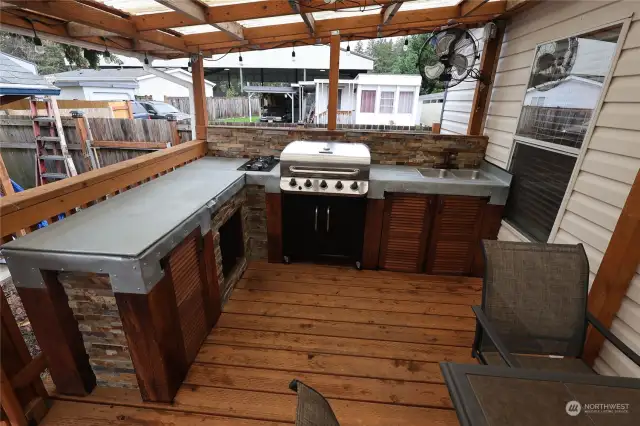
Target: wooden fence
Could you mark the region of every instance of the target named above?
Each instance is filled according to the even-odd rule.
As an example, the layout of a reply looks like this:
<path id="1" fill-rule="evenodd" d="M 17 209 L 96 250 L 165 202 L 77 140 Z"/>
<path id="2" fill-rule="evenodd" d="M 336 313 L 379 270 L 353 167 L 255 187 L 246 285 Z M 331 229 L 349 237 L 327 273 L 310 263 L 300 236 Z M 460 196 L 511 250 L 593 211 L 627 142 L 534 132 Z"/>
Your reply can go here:
<path id="1" fill-rule="evenodd" d="M 57 100 L 61 117 L 71 117 L 71 111 L 82 110 L 87 117 L 118 118 L 126 118 L 130 115 L 123 115 L 120 111 L 123 107 L 127 107 L 129 103 L 122 101 L 119 102 L 105 101 L 67 100 Z M 22 116 L 29 117 L 31 113 L 28 99 L 22 99 L 0 106 L 0 117 L 7 116 Z M 47 115 L 44 102 L 38 102 L 38 110 L 40 115 Z"/>
<path id="2" fill-rule="evenodd" d="M 260 111 L 260 100 L 255 97 L 250 100 L 246 97 L 226 98 L 219 98 L 209 97 L 207 100 L 208 119 L 211 121 L 222 118 L 249 117 L 249 100 L 251 103 L 251 110 L 253 115 L 259 115 Z M 170 103 L 184 113 L 190 113 L 190 102 L 188 97 L 165 97 L 165 102 Z"/>
<path id="3" fill-rule="evenodd" d="M 165 148 L 167 143 L 176 144 L 178 135 L 176 123 L 163 120 L 139 120 L 104 118 L 88 118 L 94 142 L 93 146 L 96 148 L 98 162 L 101 167 L 117 163 L 147 153 L 151 150 Z M 20 117 L 0 117 L 0 149 L 10 177 L 23 187 L 28 188 L 35 186 L 35 140 L 31 120 Z M 63 118 L 62 122 L 67 144 L 79 174 L 87 171 L 83 160 L 79 136 L 74 119 Z M 189 132 L 181 132 L 181 141 L 192 139 Z M 116 142 L 129 142 L 125 144 Z"/>

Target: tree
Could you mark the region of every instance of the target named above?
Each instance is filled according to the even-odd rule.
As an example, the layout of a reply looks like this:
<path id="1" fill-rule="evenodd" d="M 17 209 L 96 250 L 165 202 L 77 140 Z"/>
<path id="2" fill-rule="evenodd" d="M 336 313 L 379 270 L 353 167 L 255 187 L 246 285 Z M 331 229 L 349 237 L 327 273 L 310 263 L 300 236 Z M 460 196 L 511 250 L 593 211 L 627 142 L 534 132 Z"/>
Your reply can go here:
<path id="1" fill-rule="evenodd" d="M 62 72 L 79 68 L 98 68 L 102 53 L 94 50 L 84 49 L 76 46 L 57 43 L 47 40 L 42 40 L 44 49 L 44 54 L 36 54 L 33 42 L 33 38 L 9 33 L 2 32 L 0 35 L 0 51 L 25 60 L 35 63 L 39 74 L 44 75 Z M 105 58 L 106 61 L 118 64 L 122 63 L 120 59 L 112 55 L 110 58 Z"/>
<path id="2" fill-rule="evenodd" d="M 364 46 L 362 40 L 359 40 L 356 44 L 354 48 L 354 52 L 365 54 Z"/>

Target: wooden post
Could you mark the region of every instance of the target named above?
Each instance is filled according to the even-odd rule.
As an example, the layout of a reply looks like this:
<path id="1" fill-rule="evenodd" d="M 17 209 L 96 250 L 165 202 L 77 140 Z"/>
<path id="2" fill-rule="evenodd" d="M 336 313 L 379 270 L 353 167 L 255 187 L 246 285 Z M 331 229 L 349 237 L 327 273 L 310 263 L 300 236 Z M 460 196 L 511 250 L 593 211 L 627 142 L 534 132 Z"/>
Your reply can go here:
<path id="1" fill-rule="evenodd" d="M 268 239 L 267 243 L 268 249 L 268 262 L 273 263 L 282 263 L 283 259 L 282 232 L 282 198 L 280 193 L 266 193 L 267 235 Z"/>
<path id="2" fill-rule="evenodd" d="M 138 382 L 142 399 L 148 402 L 171 402 L 180 386 L 187 372 L 188 366 L 171 271 L 167 261 L 164 277 L 147 294 L 115 293 L 116 300 Z"/>
<path id="3" fill-rule="evenodd" d="M 7 170 L 1 154 L 0 152 L 0 184 L 2 191 L 2 195 L 12 195 L 15 193 Z"/>
<path id="4" fill-rule="evenodd" d="M 483 51 L 479 69 L 479 73 L 486 81 L 477 81 L 476 84 L 469 122 L 468 124 L 467 135 L 481 135 L 483 131 L 484 118 L 486 114 L 486 110 L 489 104 L 491 91 L 499 57 L 504 34 L 505 25 L 504 22 L 498 22 L 496 36 L 492 39 L 485 39 Z"/>
<path id="5" fill-rule="evenodd" d="M 175 121 L 169 121 L 170 130 L 172 137 L 172 146 L 175 146 L 181 143 L 181 138 L 179 132 L 178 133 L 177 122 Z"/>
<path id="6" fill-rule="evenodd" d="M 125 101 L 126 105 L 127 113 L 129 119 L 134 119 L 132 104 L 132 101 Z"/>
<path id="7" fill-rule="evenodd" d="M 382 234 L 385 202 L 384 199 L 367 199 L 367 205 L 364 234 L 362 261 L 362 265 L 363 269 L 377 269 L 379 256 L 380 245 Z"/>
<path id="8" fill-rule="evenodd" d="M 590 291 L 588 301 L 588 311 L 606 327 L 610 327 L 615 316 L 619 309 L 640 261 L 640 172 L 638 172 L 615 228 Z M 584 350 L 583 359 L 591 365 L 597 357 L 604 341 L 603 336 L 591 326 L 588 331 Z"/>
<path id="9" fill-rule="evenodd" d="M 93 170 L 92 164 L 90 158 L 90 154 L 89 149 L 87 146 L 87 141 L 89 137 L 87 129 L 85 122 L 84 114 L 79 115 L 75 115 L 75 125 L 78 136 L 80 143 L 85 171 L 89 171 Z"/>
<path id="10" fill-rule="evenodd" d="M 192 126 L 195 125 L 196 131 L 196 138 L 199 140 L 206 140 L 206 135 L 208 122 L 204 76 L 203 60 L 202 56 L 198 56 L 196 60 L 192 64 L 192 76 L 194 101 L 195 119 L 195 123 L 191 123 Z"/>
<path id="11" fill-rule="evenodd" d="M 40 347 L 47 358 L 50 372 L 57 391 L 61 394 L 85 396 L 90 393 L 96 385 L 96 379 L 89 362 L 89 357 L 85 350 L 82 336 L 78 328 L 78 324 L 69 305 L 67 296 L 62 285 L 58 280 L 56 271 L 41 271 L 45 287 L 39 288 L 16 287 L 32 326 Z"/>
<path id="12" fill-rule="evenodd" d="M 339 72 L 340 42 L 340 38 L 339 31 L 333 31 L 330 38 L 330 60 L 329 83 L 328 115 L 328 130 L 335 130 L 337 122 L 337 111 Z"/>
<path id="13" fill-rule="evenodd" d="M 439 123 L 433 123 L 432 126 L 432 133 L 435 134 L 440 134 L 441 126 L 441 124 Z"/>
<path id="14" fill-rule="evenodd" d="M 1 372 L 0 383 L 1 392 L 0 390 L 2 410 L 6 414 L 11 426 L 29 426 L 23 409 L 14 391 L 8 378 L 5 373 L 4 368 L 0 367 Z"/>

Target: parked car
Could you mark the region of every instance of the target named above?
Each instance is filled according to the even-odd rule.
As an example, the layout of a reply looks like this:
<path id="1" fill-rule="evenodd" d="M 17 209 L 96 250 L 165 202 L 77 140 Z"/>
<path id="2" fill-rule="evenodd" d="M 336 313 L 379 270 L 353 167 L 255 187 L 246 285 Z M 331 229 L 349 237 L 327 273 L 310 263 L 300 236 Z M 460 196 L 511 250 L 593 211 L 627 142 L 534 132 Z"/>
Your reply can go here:
<path id="1" fill-rule="evenodd" d="M 146 110 L 150 116 L 151 119 L 166 119 L 170 115 L 175 116 L 177 121 L 188 120 L 190 118 L 189 114 L 184 113 L 179 110 L 173 106 L 169 104 L 163 102 L 155 101 L 138 101 Z"/>
<path id="2" fill-rule="evenodd" d="M 131 101 L 132 111 L 134 120 L 135 119 L 149 119 L 151 118 L 149 113 L 140 102 L 136 101 Z"/>

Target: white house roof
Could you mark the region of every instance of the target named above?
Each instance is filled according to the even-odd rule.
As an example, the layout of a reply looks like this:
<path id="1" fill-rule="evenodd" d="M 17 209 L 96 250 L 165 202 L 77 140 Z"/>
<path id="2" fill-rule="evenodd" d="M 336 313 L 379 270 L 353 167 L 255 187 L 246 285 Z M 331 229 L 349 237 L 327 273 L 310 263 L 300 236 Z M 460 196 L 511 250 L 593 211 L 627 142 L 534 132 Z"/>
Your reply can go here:
<path id="1" fill-rule="evenodd" d="M 153 78 L 161 78 L 141 68 L 116 68 L 112 69 L 102 69 L 98 70 L 92 69 L 83 69 L 64 72 L 45 76 L 47 80 L 66 86 L 77 84 L 82 84 L 86 85 L 92 82 L 98 82 L 102 83 L 109 82 L 116 82 L 137 84 L 138 81 Z M 161 70 L 173 75 L 179 74 L 185 76 L 184 81 L 191 81 L 191 73 L 179 68 L 174 69 Z M 205 80 L 205 84 L 214 87 L 215 83 Z"/>
<path id="2" fill-rule="evenodd" d="M 316 46 L 301 46 L 295 48 L 296 58 L 292 60 L 292 48 L 286 48 L 242 52 L 242 68 L 260 68 L 321 70 L 330 68 L 330 47 L 323 45 Z M 373 70 L 374 59 L 362 54 L 352 52 L 349 54 L 343 49 L 340 56 L 340 70 L 354 70 L 369 71 Z M 235 69 L 240 68 L 239 53 L 234 52 L 224 55 L 216 55 L 211 58 L 204 58 L 204 68 L 228 68 Z M 170 60 L 156 59 L 151 62 L 154 67 L 178 68 L 186 68 L 188 64 L 188 58 L 180 58 Z M 142 67 L 142 61 L 136 58 L 117 55 L 123 61 L 122 67 Z M 101 66 L 113 66 L 113 63 L 107 63 L 101 58 Z"/>

